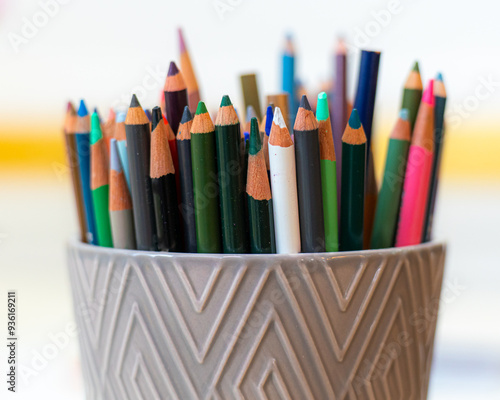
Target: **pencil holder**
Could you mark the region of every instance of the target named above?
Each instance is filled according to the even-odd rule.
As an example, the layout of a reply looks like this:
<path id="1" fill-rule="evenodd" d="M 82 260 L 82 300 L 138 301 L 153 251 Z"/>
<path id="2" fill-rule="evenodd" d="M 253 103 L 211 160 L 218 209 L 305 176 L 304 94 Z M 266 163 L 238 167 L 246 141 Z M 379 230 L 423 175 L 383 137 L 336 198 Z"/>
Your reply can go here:
<path id="1" fill-rule="evenodd" d="M 445 245 L 433 243 L 404 248 L 355 252 L 284 255 L 215 255 L 125 251 L 92 246 L 73 241 L 68 245 L 69 269 L 78 327 L 87 399 L 161 399 L 400 399 L 426 399 L 444 265 Z"/>

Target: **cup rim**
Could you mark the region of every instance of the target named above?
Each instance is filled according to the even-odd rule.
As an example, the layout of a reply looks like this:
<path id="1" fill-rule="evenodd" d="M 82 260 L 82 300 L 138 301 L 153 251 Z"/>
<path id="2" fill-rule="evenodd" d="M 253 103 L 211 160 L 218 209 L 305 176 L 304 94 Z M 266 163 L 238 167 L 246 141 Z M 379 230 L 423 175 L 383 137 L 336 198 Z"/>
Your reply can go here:
<path id="1" fill-rule="evenodd" d="M 80 252 L 91 252 L 97 254 L 102 254 L 120 256 L 137 257 L 142 256 L 154 258 L 162 258 L 166 259 L 170 258 L 183 259 L 192 258 L 205 259 L 228 259 L 241 258 L 258 260 L 263 259 L 269 260 L 296 259 L 325 258 L 336 258 L 350 256 L 397 255 L 424 250 L 428 250 L 442 248 L 444 251 L 446 247 L 446 242 L 442 240 L 438 241 L 432 241 L 415 245 L 400 247 L 395 247 L 380 249 L 374 249 L 354 251 L 336 252 L 303 253 L 287 254 L 253 254 L 249 253 L 241 254 L 213 253 L 190 253 L 174 252 L 152 251 L 121 249 L 97 246 L 81 242 L 77 237 L 73 237 L 67 241 L 67 248 L 77 250 Z"/>

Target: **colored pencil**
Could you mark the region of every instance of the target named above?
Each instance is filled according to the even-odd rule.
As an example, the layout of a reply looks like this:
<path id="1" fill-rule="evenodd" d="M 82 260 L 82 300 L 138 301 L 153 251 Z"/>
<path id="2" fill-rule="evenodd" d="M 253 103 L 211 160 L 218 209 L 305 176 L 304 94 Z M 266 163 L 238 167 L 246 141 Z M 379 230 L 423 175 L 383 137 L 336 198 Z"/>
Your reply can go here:
<path id="1" fill-rule="evenodd" d="M 250 135 L 251 121 L 254 117 L 260 120 L 260 118 L 258 117 L 256 112 L 253 106 L 249 105 L 246 109 L 245 125 L 244 132 L 248 132 L 248 136 Z"/>
<path id="2" fill-rule="evenodd" d="M 291 113 L 288 117 L 291 124 L 293 125 L 295 118 L 296 102 L 295 79 L 295 52 L 293 43 L 291 35 L 288 35 L 286 38 L 285 46 L 282 58 L 282 86 L 283 92 L 288 93 L 288 109 Z M 274 103 L 278 106 L 280 104 Z"/>
<path id="3" fill-rule="evenodd" d="M 191 147 L 191 130 L 193 118 L 188 106 L 186 105 L 176 138 L 177 142 L 177 147 L 179 158 L 179 171 L 181 187 L 181 203 L 180 207 L 181 215 L 181 220 L 183 225 L 184 247 L 186 252 L 194 253 L 197 252 L 196 235 L 196 225 L 194 203 L 193 181 Z"/>
<path id="4" fill-rule="evenodd" d="M 409 119 L 409 110 L 403 109 L 399 113 L 399 118 L 390 136 L 382 184 L 379 194 L 371 240 L 371 248 L 375 249 L 392 247 L 394 242 L 403 184 L 411 135 L 411 129 Z"/>
<path id="5" fill-rule="evenodd" d="M 325 252 L 325 237 L 324 220 L 322 198 L 323 200 L 321 177 L 320 152 L 318 130 L 318 124 L 306 96 L 303 96 L 301 100 L 295 121 L 294 130 L 298 199 L 302 253 Z"/>
<path id="6" fill-rule="evenodd" d="M 73 104 L 68 102 L 63 128 L 67 158 L 76 205 L 78 224 L 80 232 L 80 240 L 85 243 L 87 240 L 87 230 L 85 214 L 85 210 L 78 166 L 78 156 L 76 144 L 76 136 L 75 136 L 77 120 L 77 114 Z"/>
<path id="7" fill-rule="evenodd" d="M 281 94 L 268 95 L 266 99 L 268 104 L 274 104 L 275 107 L 279 107 L 284 120 L 287 127 L 290 126 L 290 116 L 289 99 L 289 95 L 286 93 L 279 93 Z M 275 111 L 273 107 L 273 112 Z"/>
<path id="8" fill-rule="evenodd" d="M 439 72 L 434 82 L 435 113 L 434 132 L 434 155 L 431 176 L 429 195 L 427 201 L 426 216 L 424 222 L 424 232 L 422 240 L 424 242 L 430 241 L 432 234 L 433 218 L 437 194 L 443 148 L 444 134 L 444 115 L 447 96 L 442 76 Z"/>
<path id="9" fill-rule="evenodd" d="M 126 134 L 125 126 L 126 112 L 119 112 L 116 118 L 114 137 L 117 141 L 118 152 L 121 164 L 129 191 L 130 193 L 130 179 L 128 157 L 127 151 Z"/>
<path id="10" fill-rule="evenodd" d="M 240 78 L 245 107 L 247 110 L 249 105 L 253 107 L 257 117 L 259 120 L 262 118 L 259 94 L 256 76 L 255 74 L 245 74 L 240 76 Z"/>
<path id="11" fill-rule="evenodd" d="M 180 66 L 184 76 L 187 88 L 188 94 L 188 98 L 190 110 L 194 111 L 197 107 L 198 103 L 200 100 L 200 94 L 197 81 L 188 50 L 183 35 L 182 31 L 179 27 L 178 32 L 179 39 L 180 59 Z"/>
<path id="12" fill-rule="evenodd" d="M 179 167 L 179 162 L 176 137 L 173 130 L 165 116 L 163 116 L 164 123 L 168 138 L 168 145 L 170 149 L 171 156 L 174 164 L 174 168 L 177 172 Z M 181 194 L 180 183 L 180 178 L 177 173 L 175 175 L 176 183 L 178 199 L 179 204 L 181 200 L 180 192 Z"/>
<path id="13" fill-rule="evenodd" d="M 333 117 L 332 126 L 336 160 L 337 160 L 337 182 L 338 186 L 337 193 L 337 201 L 338 213 L 340 212 L 341 180 L 342 152 L 342 137 L 349 118 L 347 100 L 347 50 L 343 39 L 339 39 L 336 50 L 334 62 L 335 66 L 335 72 L 333 89 L 334 93 L 332 100 L 332 113 Z"/>
<path id="14" fill-rule="evenodd" d="M 263 120 L 261 124 L 261 131 L 264 131 L 263 140 L 263 150 L 265 158 L 266 166 L 268 173 L 269 178 L 270 176 L 269 150 L 268 147 L 269 137 L 271 130 L 273 119 L 273 106 L 269 105 L 267 108 L 266 113 Z"/>
<path id="15" fill-rule="evenodd" d="M 246 233 L 245 199 L 244 176 L 240 168 L 241 164 L 240 139 L 240 123 L 229 97 L 225 95 L 222 99 L 217 117 L 215 129 L 216 145 L 216 154 L 218 170 L 222 236 L 223 253 L 245 253 L 248 248 L 248 241 Z"/>
<path id="16" fill-rule="evenodd" d="M 257 254 L 268 253 L 274 253 L 275 249 L 273 225 L 273 211 L 270 184 L 268 178 L 258 124 L 257 118 L 252 118 L 249 143 L 248 170 L 246 189 L 248 206 L 250 241 L 250 251 Z"/>
<path id="17" fill-rule="evenodd" d="M 372 127 L 378 76 L 380 58 L 381 54 L 380 52 L 362 50 L 361 57 L 357 89 L 353 107 L 357 110 L 358 114 L 366 136 L 367 142 L 366 146 L 368 151 L 370 151 Z"/>
<path id="18" fill-rule="evenodd" d="M 103 136 L 98 114 L 94 112 L 91 118 L 91 130 L 90 134 L 91 154 L 91 183 L 92 197 L 95 216 L 98 241 L 99 246 L 108 247 L 113 247 L 113 243 L 111 231 L 109 212 L 109 166 L 106 145 Z"/>
<path id="19" fill-rule="evenodd" d="M 418 244 L 421 242 L 424 229 L 424 224 L 426 205 L 430 188 L 430 179 L 433 161 L 434 145 L 433 130 L 434 132 L 434 108 L 435 102 L 433 92 L 433 80 L 430 80 L 423 95 L 412 136 L 411 144 L 409 150 L 408 158 L 403 189 L 398 227 L 395 245 L 398 247 Z"/>
<path id="20" fill-rule="evenodd" d="M 422 92 L 423 88 L 422 83 L 418 62 L 416 61 L 406 80 L 403 91 L 402 104 L 401 109 L 408 109 L 410 126 L 411 130 L 413 130 L 422 96 Z"/>
<path id="21" fill-rule="evenodd" d="M 150 164 L 150 173 L 154 204 L 157 237 L 159 250 L 177 252 L 181 250 L 181 240 L 179 215 L 177 199 L 176 182 L 175 176 L 176 172 L 168 143 L 168 135 L 166 127 L 160 107 L 154 107 L 152 113 L 151 151 Z"/>
<path id="22" fill-rule="evenodd" d="M 279 107 L 275 107 L 273 122 L 269 139 L 269 154 L 271 173 L 271 181 L 276 247 L 276 252 L 282 254 L 287 254 L 299 253 L 301 249 L 301 242 L 299 216 L 294 144 L 287 128 Z"/>
<path id="23" fill-rule="evenodd" d="M 218 193 L 216 152 L 215 143 L 215 129 L 209 115 L 204 103 L 200 102 L 196 111 L 191 130 L 191 144 L 193 179 L 194 198 L 196 226 L 197 249 L 199 253 L 220 253 L 222 248 L 221 243 L 221 234 Z"/>
<path id="24" fill-rule="evenodd" d="M 113 244 L 115 248 L 126 249 L 136 249 L 134 226 L 133 218 L 132 201 L 128 187 L 126 183 L 124 172 L 121 163 L 117 144 L 117 140 L 113 138 L 110 142 L 110 166 L 109 189 L 109 208 L 110 220 Z"/>
<path id="25" fill-rule="evenodd" d="M 98 241 L 91 189 L 90 184 L 90 118 L 85 104 L 83 100 L 81 100 L 77 114 L 77 121 L 75 137 L 76 145 L 78 156 L 79 174 L 80 182 L 84 204 L 87 230 L 87 243 L 92 244 L 98 244 Z"/>
<path id="26" fill-rule="evenodd" d="M 325 241 L 325 251 L 330 252 L 335 252 L 339 249 L 338 226 L 337 189 L 336 161 L 335 150 L 332 132 L 327 94 L 323 92 L 318 95 L 316 113 L 316 117 L 318 121 L 318 128 L 320 156 L 322 196 L 322 200 L 324 219 Z"/>
<path id="27" fill-rule="evenodd" d="M 153 251 L 157 250 L 157 234 L 156 229 L 153 197 L 152 193 L 151 180 L 149 172 L 150 166 L 150 123 L 136 96 L 133 94 L 130 106 L 128 110 L 125 122 L 127 150 L 129 165 L 131 192 L 133 207 L 135 233 L 137 246 L 137 250 L 146 250 Z"/>
<path id="28" fill-rule="evenodd" d="M 182 74 L 178 69 L 173 60 L 170 64 L 165 83 L 164 89 L 166 113 L 166 117 L 174 133 L 178 131 L 179 124 L 183 113 L 184 107 L 188 105 L 188 97 L 187 88 Z"/>
<path id="29" fill-rule="evenodd" d="M 363 245 L 364 207 L 366 144 L 367 140 L 357 110 L 353 109 L 342 139 L 342 151 L 343 155 L 342 164 L 342 188 L 340 232 L 340 251 L 362 250 Z"/>
<path id="30" fill-rule="evenodd" d="M 365 199 L 364 208 L 365 206 L 364 215 L 363 242 L 363 249 L 369 249 L 375 216 L 376 208 L 378 201 L 378 187 L 375 175 L 374 160 L 371 148 L 367 160 L 368 165 L 365 180 Z"/>
<path id="31" fill-rule="evenodd" d="M 110 148 L 110 141 L 111 139 L 114 135 L 116 119 L 116 115 L 113 109 L 114 108 L 110 108 L 107 121 L 102 125 L 102 129 L 104 140 L 106 145 L 107 153 L 109 156 Z"/>

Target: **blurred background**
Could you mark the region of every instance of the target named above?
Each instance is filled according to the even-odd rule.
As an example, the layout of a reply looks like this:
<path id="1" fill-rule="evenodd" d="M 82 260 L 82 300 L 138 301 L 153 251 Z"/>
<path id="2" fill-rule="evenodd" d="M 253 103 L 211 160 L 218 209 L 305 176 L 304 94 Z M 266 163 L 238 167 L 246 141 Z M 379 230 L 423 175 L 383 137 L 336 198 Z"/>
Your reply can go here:
<path id="1" fill-rule="evenodd" d="M 18 294 L 19 361 L 23 370 L 18 376 L 18 399 L 84 399 L 83 388 L 68 277 L 65 262 L 65 241 L 77 233 L 73 197 L 63 149 L 62 122 L 67 100 L 85 99 L 90 109 L 96 106 L 105 117 L 110 107 L 125 109 L 134 91 L 143 106 L 151 108 L 158 103 L 170 60 L 180 61 L 176 29 L 182 25 L 196 72 L 201 93 L 210 110 L 215 110 L 223 94 L 228 94 L 241 110 L 243 106 L 238 74 L 257 72 L 262 105 L 266 94 L 281 92 L 281 54 L 286 33 L 294 34 L 297 73 L 312 98 L 333 74 L 333 53 L 338 35 L 343 35 L 348 46 L 349 94 L 354 97 L 360 48 L 382 51 L 374 126 L 374 145 L 376 166 L 379 176 L 385 159 L 385 143 L 400 106 L 402 87 L 414 61 L 418 59 L 424 82 L 442 71 L 448 94 L 446 143 L 434 235 L 449 244 L 429 399 L 500 399 L 500 290 L 500 265 L 496 251 L 500 237 L 500 138 L 498 124 L 500 101 L 499 5 L 490 1 L 373 0 L 352 2 L 326 1 L 202 0 L 125 2 L 116 0 L 0 0 L 0 39 L 2 54 L 0 87 L 0 297 L 13 288 Z M 3 344 L 0 351 L 0 370 L 3 377 L 6 355 Z M 0 307 L 0 321 L 6 321 L 6 307 Z"/>

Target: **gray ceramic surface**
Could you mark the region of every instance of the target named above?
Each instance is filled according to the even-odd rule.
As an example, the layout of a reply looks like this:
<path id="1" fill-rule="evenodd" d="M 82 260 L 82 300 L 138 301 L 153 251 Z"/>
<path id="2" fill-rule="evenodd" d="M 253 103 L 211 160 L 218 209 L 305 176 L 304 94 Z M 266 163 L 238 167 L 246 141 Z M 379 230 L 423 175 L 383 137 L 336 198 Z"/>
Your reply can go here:
<path id="1" fill-rule="evenodd" d="M 86 245 L 73 241 L 68 246 L 69 269 L 79 334 L 87 398 L 91 400 L 160 399 L 422 399 L 426 399 L 444 264 L 444 244 L 428 244 L 405 248 L 363 252 L 257 256 L 191 255 L 113 250 Z"/>

